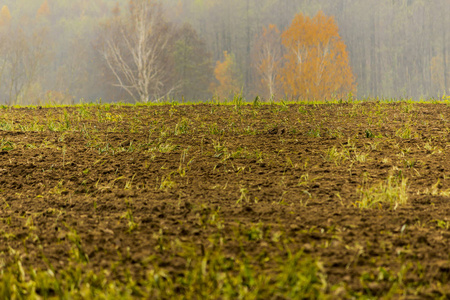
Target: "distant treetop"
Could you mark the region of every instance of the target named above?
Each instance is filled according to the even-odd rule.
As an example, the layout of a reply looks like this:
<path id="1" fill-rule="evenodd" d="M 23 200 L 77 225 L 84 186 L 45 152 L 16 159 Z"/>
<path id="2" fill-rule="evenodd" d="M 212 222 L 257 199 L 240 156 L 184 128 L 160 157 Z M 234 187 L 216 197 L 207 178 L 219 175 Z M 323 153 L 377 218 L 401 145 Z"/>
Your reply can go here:
<path id="1" fill-rule="evenodd" d="M 9 24 L 11 20 L 12 17 L 11 16 L 9 9 L 6 5 L 4 5 L 1 10 L 0 13 L 0 26 L 4 26 Z"/>
<path id="2" fill-rule="evenodd" d="M 47 16 L 51 14 L 48 2 L 48 0 L 45 0 L 42 4 L 38 10 L 36 14 L 36 17 Z"/>

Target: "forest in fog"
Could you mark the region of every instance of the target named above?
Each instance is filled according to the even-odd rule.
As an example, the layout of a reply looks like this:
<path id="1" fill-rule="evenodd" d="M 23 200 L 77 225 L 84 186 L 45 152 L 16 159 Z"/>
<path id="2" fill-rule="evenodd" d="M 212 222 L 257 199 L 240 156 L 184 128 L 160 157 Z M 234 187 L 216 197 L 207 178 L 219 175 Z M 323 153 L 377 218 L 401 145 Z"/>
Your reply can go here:
<path id="1" fill-rule="evenodd" d="M 81 101 L 156 101 L 166 98 L 190 101 L 206 100 L 214 96 L 227 97 L 230 92 L 239 92 L 248 100 L 258 95 L 265 99 L 272 95 L 276 98 L 342 97 L 348 91 L 360 97 L 405 98 L 415 99 L 437 97 L 449 93 L 449 63 L 448 3 L 444 0 L 425 1 L 421 0 L 319 0 L 166 0 L 162 1 L 146 0 L 153 5 L 140 16 L 143 10 L 135 7 L 139 1 L 83 0 L 2 0 L 0 6 L 0 104 L 75 103 Z M 327 23 L 330 32 L 339 32 L 330 39 L 338 42 L 335 55 L 344 61 L 335 71 L 329 67 L 323 73 L 329 77 L 323 87 L 333 86 L 333 91 L 325 95 L 312 91 L 289 79 L 290 57 L 289 38 L 298 40 L 306 27 L 290 28 L 299 14 L 306 25 L 314 22 L 315 16 Z M 151 74 L 139 73 L 130 67 L 134 60 L 133 53 L 125 50 L 143 42 L 152 54 L 145 62 L 154 61 Z M 145 43 L 137 33 L 140 25 L 148 23 L 152 31 Z M 258 60 L 264 45 L 270 45 L 269 68 L 266 60 Z M 345 78 L 336 86 L 330 81 L 341 73 L 346 73 Z M 260 69 L 277 69 L 269 75 Z M 328 53 L 328 43 L 323 54 Z"/>

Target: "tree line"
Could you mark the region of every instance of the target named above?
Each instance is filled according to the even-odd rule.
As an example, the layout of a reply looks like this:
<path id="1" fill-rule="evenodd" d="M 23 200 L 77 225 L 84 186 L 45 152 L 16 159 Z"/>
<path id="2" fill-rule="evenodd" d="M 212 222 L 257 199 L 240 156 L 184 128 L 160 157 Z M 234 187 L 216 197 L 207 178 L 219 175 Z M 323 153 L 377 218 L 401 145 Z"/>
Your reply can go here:
<path id="1" fill-rule="evenodd" d="M 116 2 L 103 0 L 51 1 L 6 0 L 0 12 L 0 103 L 31 104 L 50 101 L 58 103 L 72 103 L 82 99 L 89 101 L 100 98 L 106 101 L 156 101 L 167 98 L 191 101 L 205 100 L 215 96 L 224 98 L 240 92 L 245 97 L 312 99 L 340 98 L 351 91 L 361 97 L 438 97 L 448 92 L 448 46 L 446 13 L 448 9 L 444 0 L 437 0 L 430 3 L 418 0 L 393 1 L 381 0 L 348 1 L 274 0 L 168 0 L 161 2 L 154 0 L 121 0 Z"/>
<path id="2" fill-rule="evenodd" d="M 337 0 L 323 0 L 319 1 L 305 0 L 167 0 L 173 19 L 182 22 L 189 20 L 204 39 L 215 60 L 222 59 L 223 50 L 234 54 L 243 75 L 244 91 L 253 96 L 252 87 L 255 80 L 251 67 L 253 37 L 258 34 L 263 26 L 274 24 L 281 30 L 285 30 L 291 23 L 295 15 L 301 12 L 306 15 L 314 17 L 321 9 L 325 15 L 334 17 L 339 29 L 339 33 L 346 45 L 349 56 L 350 65 L 355 77 L 358 97 L 412 98 L 417 99 L 443 96 L 450 93 L 449 59 L 450 35 L 447 31 L 450 22 L 448 15 L 450 8 L 446 0 L 425 1 L 421 0 L 363 0 L 359 1 Z"/>

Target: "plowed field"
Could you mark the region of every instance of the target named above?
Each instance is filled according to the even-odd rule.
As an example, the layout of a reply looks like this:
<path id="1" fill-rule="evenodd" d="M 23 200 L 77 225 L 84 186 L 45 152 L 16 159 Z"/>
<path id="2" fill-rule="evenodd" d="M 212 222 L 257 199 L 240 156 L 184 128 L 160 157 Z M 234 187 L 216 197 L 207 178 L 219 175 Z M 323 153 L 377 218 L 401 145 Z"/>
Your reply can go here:
<path id="1" fill-rule="evenodd" d="M 155 298 L 249 298 L 269 299 L 386 297 L 413 299 L 450 297 L 450 155 L 450 107 L 444 103 L 368 102 L 312 105 L 219 105 L 215 104 L 150 106 L 88 105 L 58 108 L 0 108 L 0 296 L 110 298 L 118 297 Z"/>

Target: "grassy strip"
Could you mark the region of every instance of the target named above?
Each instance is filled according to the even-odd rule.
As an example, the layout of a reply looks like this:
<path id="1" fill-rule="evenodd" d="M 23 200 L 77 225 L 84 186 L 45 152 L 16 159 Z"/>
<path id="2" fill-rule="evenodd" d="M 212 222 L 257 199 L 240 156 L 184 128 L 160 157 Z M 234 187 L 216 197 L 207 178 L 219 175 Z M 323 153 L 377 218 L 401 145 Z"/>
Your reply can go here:
<path id="1" fill-rule="evenodd" d="M 123 274 L 123 280 L 110 280 L 107 270 L 98 273 L 91 270 L 86 270 L 85 263 L 72 261 L 66 268 L 57 272 L 51 267 L 45 271 L 38 271 L 33 269 L 25 270 L 20 260 L 0 272 L 0 299 L 50 299 L 56 297 L 62 299 L 121 299 L 125 298 L 162 299 L 268 299 L 272 298 L 283 299 L 314 299 L 325 298 L 330 291 L 320 263 L 300 251 L 294 254 L 288 253 L 286 259 L 280 259 L 271 269 L 263 270 L 258 269 L 258 263 L 254 258 L 234 259 L 227 256 L 219 250 L 206 253 L 202 256 L 198 256 L 193 253 L 186 258 L 186 268 L 180 273 L 173 273 L 156 266 L 150 267 L 145 279 L 137 281 L 127 274 Z"/>
<path id="2" fill-rule="evenodd" d="M 442 99 L 424 99 L 414 100 L 411 98 L 382 98 L 378 97 L 374 98 L 363 98 L 359 99 L 350 94 L 346 99 L 336 99 L 307 101 L 299 99 L 295 100 L 283 99 L 272 99 L 268 101 L 264 101 L 257 97 L 252 100 L 247 100 L 238 94 L 233 97 L 221 99 L 216 97 L 211 98 L 211 100 L 202 102 L 196 101 L 186 101 L 172 98 L 168 98 L 158 102 L 137 103 L 119 102 L 110 103 L 106 102 L 102 102 L 102 98 L 95 101 L 86 102 L 81 99 L 79 103 L 73 104 L 59 104 L 51 102 L 38 105 L 0 105 L 0 109 L 21 108 L 32 108 L 36 109 L 41 108 L 58 108 L 102 106 L 108 108 L 111 106 L 123 107 L 124 106 L 143 106 L 145 107 L 175 105 L 187 106 L 209 104 L 230 106 L 243 106 L 250 105 L 254 106 L 267 105 L 275 105 L 284 106 L 292 104 L 301 105 L 327 105 L 347 103 L 352 104 L 358 104 L 370 102 L 377 102 L 385 104 L 392 103 L 396 103 L 415 104 L 419 103 L 438 104 L 443 104 L 450 105 L 450 97 L 446 96 L 442 97 Z"/>

